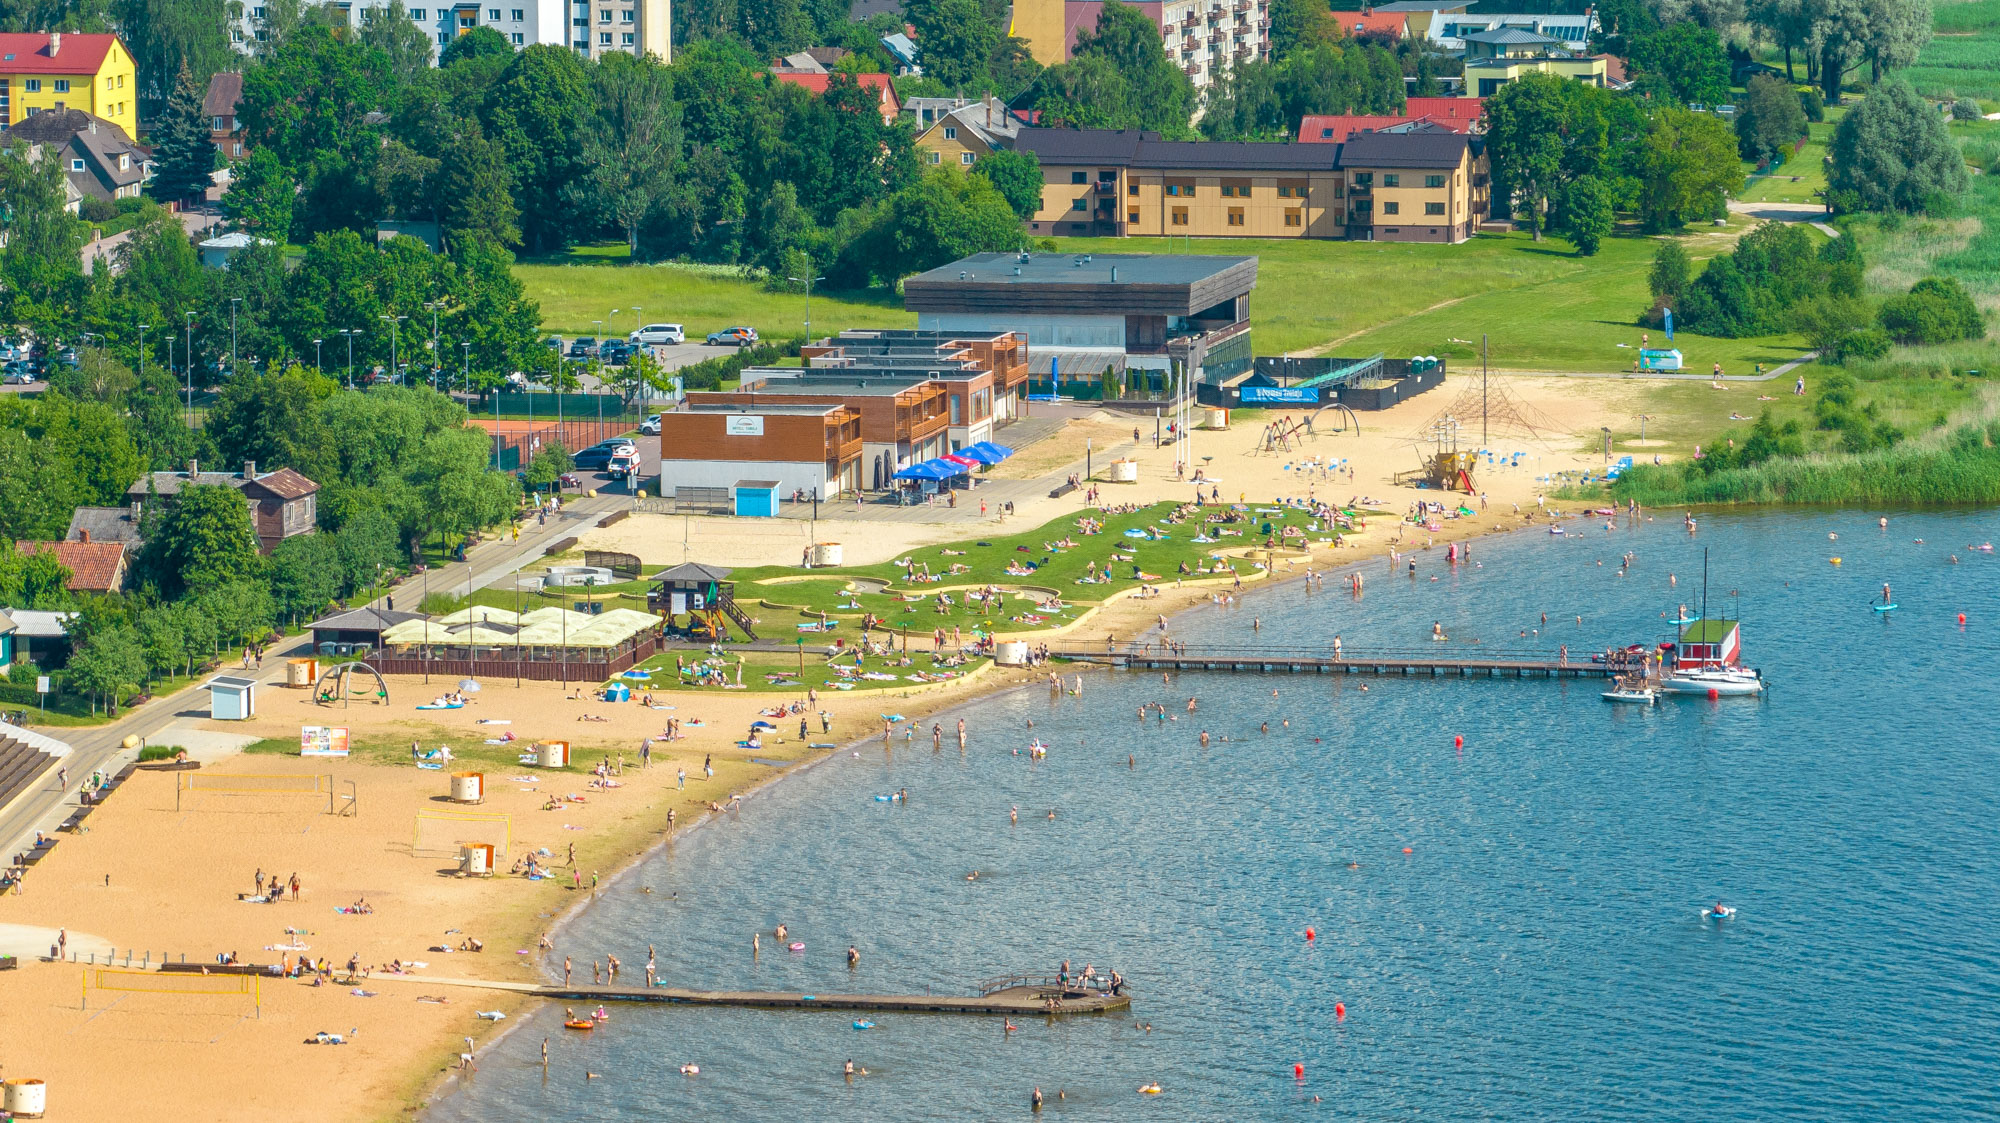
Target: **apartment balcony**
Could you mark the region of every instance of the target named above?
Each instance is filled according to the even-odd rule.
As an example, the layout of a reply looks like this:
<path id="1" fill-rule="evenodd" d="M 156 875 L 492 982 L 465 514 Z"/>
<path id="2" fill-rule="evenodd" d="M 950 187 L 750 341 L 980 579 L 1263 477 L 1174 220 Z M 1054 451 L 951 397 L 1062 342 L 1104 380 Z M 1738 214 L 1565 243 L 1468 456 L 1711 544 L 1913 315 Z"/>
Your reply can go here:
<path id="1" fill-rule="evenodd" d="M 1095 182 L 1095 192 L 1101 196 L 1116 196 L 1118 189 L 1118 181 L 1114 179 L 1104 179 Z"/>
<path id="2" fill-rule="evenodd" d="M 1199 26 L 1201 21 L 1199 15 L 1192 12 L 1179 22 L 1179 26 L 1185 30 L 1191 30 Z"/>
<path id="3" fill-rule="evenodd" d="M 1228 13 L 1224 8 L 1218 5 L 1210 9 L 1207 13 L 1207 18 L 1208 22 L 1213 23 L 1218 22 L 1224 19 Z"/>
<path id="4" fill-rule="evenodd" d="M 1255 23 L 1255 27 L 1261 32 L 1268 32 L 1272 22 L 1268 19 L 1260 19 Z"/>
<path id="5" fill-rule="evenodd" d="M 1231 9 L 1232 12 L 1239 14 L 1247 13 L 1251 11 L 1253 6 L 1251 0 L 1236 0 Z"/>
<path id="6" fill-rule="evenodd" d="M 1219 30 L 1210 33 L 1207 39 L 1208 44 L 1212 46 L 1221 44 L 1225 38 L 1224 33 Z"/>
<path id="7" fill-rule="evenodd" d="M 1237 59 L 1244 59 L 1249 57 L 1252 53 L 1252 49 L 1248 44 L 1243 44 L 1236 47 L 1234 54 Z"/>
<path id="8" fill-rule="evenodd" d="M 862 452 L 863 440 L 856 434 L 850 439 L 841 440 L 829 439 L 826 443 L 825 458 L 828 463 L 838 465 L 859 456 Z"/>
<path id="9" fill-rule="evenodd" d="M 1203 68 L 1201 64 L 1197 62 L 1184 65 L 1182 68 L 1185 74 L 1191 78 L 1197 77 L 1203 72 Z"/>
<path id="10" fill-rule="evenodd" d="M 1254 30 L 1250 26 L 1244 25 L 1240 25 L 1232 29 L 1232 34 L 1235 39 L 1240 41 L 1246 36 L 1250 34 Z"/>

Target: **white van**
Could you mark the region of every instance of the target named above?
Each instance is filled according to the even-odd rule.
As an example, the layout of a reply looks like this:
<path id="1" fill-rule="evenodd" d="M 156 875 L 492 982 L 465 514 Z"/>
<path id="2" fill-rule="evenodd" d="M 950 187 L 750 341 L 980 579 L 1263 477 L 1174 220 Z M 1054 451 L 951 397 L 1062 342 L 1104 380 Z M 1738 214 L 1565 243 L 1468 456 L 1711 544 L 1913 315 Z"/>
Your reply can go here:
<path id="1" fill-rule="evenodd" d="M 665 323 L 657 323 L 644 326 L 632 331 L 628 337 L 629 342 L 640 345 L 681 344 L 685 342 L 683 326 L 679 324 Z"/>

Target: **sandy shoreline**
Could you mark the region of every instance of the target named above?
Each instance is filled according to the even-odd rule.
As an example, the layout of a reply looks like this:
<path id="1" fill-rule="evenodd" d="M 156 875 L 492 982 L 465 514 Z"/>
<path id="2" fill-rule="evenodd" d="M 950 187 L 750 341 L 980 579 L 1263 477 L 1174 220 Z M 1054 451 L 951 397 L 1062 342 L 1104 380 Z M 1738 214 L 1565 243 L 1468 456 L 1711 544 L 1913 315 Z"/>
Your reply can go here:
<path id="1" fill-rule="evenodd" d="M 424 976 L 528 984 L 546 977 L 537 942 L 546 935 L 584 978 L 599 950 L 582 945 L 576 918 L 601 894 L 646 891 L 635 871 L 688 830 L 721 830 L 727 814 L 707 810 L 881 738 L 880 710 L 919 720 L 1045 680 L 1046 671 L 991 668 L 948 682 L 822 695 L 832 728 L 797 739 L 781 727 L 754 751 L 735 744 L 760 709 L 794 700 L 788 693 L 654 691 L 675 718 L 704 720 L 682 742 L 655 745 L 653 768 L 636 767 L 640 738 L 657 735 L 667 714 L 567 697 L 557 684 L 490 684 L 468 711 L 416 713 L 413 705 L 445 687 L 413 677 L 391 679 L 392 704 L 325 710 L 294 691 L 270 690 L 252 722 L 212 724 L 214 730 L 295 741 L 301 724 L 347 724 L 362 752 L 333 764 L 291 756 L 241 754 L 210 760 L 205 773 L 332 774 L 358 785 L 359 815 L 330 816 L 301 797 L 207 795 L 177 813 L 170 774 L 136 776 L 33 872 L 22 895 L 0 898 L 0 923 L 69 931 L 74 949 L 90 940 L 200 961 L 234 949 L 248 962 L 275 962 L 284 944 L 301 942 L 338 964 L 422 960 Z M 453 1089 L 464 1037 L 480 1052 L 518 1025 L 534 1002 L 518 991 L 431 986 L 445 1002 L 423 1002 L 424 982 L 375 976 L 355 988 L 266 980 L 260 1018 L 231 998 L 109 993 L 79 1007 L 80 966 L 29 962 L 0 978 L 0 1054 L 6 1076 L 47 1079 L 53 1118 L 116 1120 L 135 1102 L 173 1103 L 196 1118 L 247 1123 L 273 1119 L 408 1119 Z M 442 876 L 450 858 L 416 846 L 415 816 L 444 806 L 445 773 L 417 770 L 385 748 L 447 743 L 488 780 L 484 812 L 511 815 L 512 855 L 546 847 L 561 881 Z M 1231 583 L 1227 577 L 1162 587 L 1158 598 L 1115 598 L 1063 630 L 1023 634 L 1032 642 L 1061 636 L 1145 637 L 1165 615 L 1169 634 Z M 1305 579 L 1307 567 L 1339 579 L 1386 556 L 1397 524 L 1391 513 L 1337 547 L 1322 545 L 1245 578 L 1241 596 Z M 1321 458 L 1335 450 L 1372 461 L 1361 477 L 1318 483 L 1323 495 L 1372 494 L 1394 513 L 1416 498 L 1459 498 L 1396 487 L 1386 478 L 1405 460 L 1385 414 L 1363 448 L 1356 436 L 1328 437 Z M 1413 553 L 1528 527 L 1506 504 L 1535 510 L 1530 475 L 1496 472 L 1488 489 L 1497 510 L 1402 534 Z M 1214 436 L 1203 451 L 1244 453 L 1217 464 L 1229 494 L 1297 495 L 1307 490 L 1287 468 L 1313 453 L 1247 454 L 1256 430 Z M 480 718 L 500 720 L 524 739 L 570 739 L 580 764 L 624 756 L 621 788 L 586 790 L 587 774 L 521 767 Z M 688 531 L 680 518 L 628 519 L 609 529 L 650 562 L 679 553 Z M 1103 503 L 1187 498 L 1156 450 L 1144 450 L 1140 485 L 1106 485 Z M 243 906 L 256 869 L 303 879 L 304 902 Z M 977 523 L 898 528 L 894 551 L 979 533 Z M 1080 495 L 1061 507 L 1025 503 L 1017 522 L 1078 514 Z M 344 1047 L 300 1046 L 319 1029 L 352 1034 Z M 485 940 L 484 953 L 428 951 L 469 936 Z M 336 915 L 332 909 L 365 897 L 376 909 L 370 916 Z M 585 796 L 545 811 L 552 793 Z M 507 1013 L 498 1024 L 473 1018 L 474 1010 Z M 854 542 L 880 525 L 847 524 Z M 308 1104 L 295 1095 L 299 1086 L 323 1091 Z M 797 558 L 788 535 L 776 560 Z M 663 827 L 670 809 L 680 821 L 672 836 Z M 1403 422 L 1437 408 L 1420 402 Z M 573 842 L 577 867 L 562 865 Z"/>

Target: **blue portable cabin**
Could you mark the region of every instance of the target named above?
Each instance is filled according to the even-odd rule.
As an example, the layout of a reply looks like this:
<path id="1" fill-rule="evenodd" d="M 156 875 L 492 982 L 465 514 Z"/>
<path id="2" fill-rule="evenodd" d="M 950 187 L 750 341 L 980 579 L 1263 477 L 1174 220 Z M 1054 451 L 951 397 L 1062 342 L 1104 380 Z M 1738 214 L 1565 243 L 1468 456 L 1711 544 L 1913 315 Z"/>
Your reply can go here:
<path id="1" fill-rule="evenodd" d="M 202 687 L 210 692 L 211 718 L 217 720 L 247 720 L 255 715 L 255 691 L 258 684 L 255 679 L 241 676 L 223 675 L 209 681 Z"/>
<path id="2" fill-rule="evenodd" d="M 740 517 L 775 517 L 779 514 L 777 493 L 780 486 L 778 481 L 745 480 L 734 484 L 734 513 Z"/>

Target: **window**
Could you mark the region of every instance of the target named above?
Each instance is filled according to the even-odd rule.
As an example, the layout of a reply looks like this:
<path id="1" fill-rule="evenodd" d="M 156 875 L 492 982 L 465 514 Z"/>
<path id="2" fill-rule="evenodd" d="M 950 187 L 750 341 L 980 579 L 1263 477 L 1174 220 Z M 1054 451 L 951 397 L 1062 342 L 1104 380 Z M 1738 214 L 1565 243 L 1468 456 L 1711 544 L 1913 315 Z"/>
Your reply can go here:
<path id="1" fill-rule="evenodd" d="M 121 153 L 118 160 L 119 169 L 122 171 L 130 169 L 130 159 L 129 154 Z"/>
<path id="2" fill-rule="evenodd" d="M 1424 182 L 1425 188 L 1441 188 L 1445 186 L 1445 176 L 1441 175 L 1426 175 Z"/>
<path id="3" fill-rule="evenodd" d="M 587 26 L 588 21 L 586 16 L 573 17 L 572 23 L 574 26 L 580 27 Z M 585 44 L 579 43 L 578 46 L 582 46 Z"/>
<path id="4" fill-rule="evenodd" d="M 1136 210 L 1128 211 L 1127 220 L 1128 224 L 1135 225 L 1140 224 L 1140 211 Z"/>
<path id="5" fill-rule="evenodd" d="M 26 92 L 32 93 L 41 91 L 41 79 L 25 79 L 24 85 Z"/>
<path id="6" fill-rule="evenodd" d="M 1081 171 L 1071 172 L 1070 184 L 1075 185 L 1081 185 L 1087 183 L 1087 174 Z"/>
<path id="7" fill-rule="evenodd" d="M 1358 172 L 1353 178 L 1353 185 L 1357 190 L 1371 188 L 1373 181 L 1373 172 Z"/>
<path id="8" fill-rule="evenodd" d="M 961 395 L 954 393 L 949 396 L 949 423 L 954 425 L 961 424 Z"/>
<path id="9" fill-rule="evenodd" d="M 610 23 L 612 18 L 611 10 L 605 9 L 599 9 L 599 23 Z"/>
<path id="10" fill-rule="evenodd" d="M 1138 184 L 1136 182 L 1128 185 L 1128 196 L 1137 197 L 1140 193 Z"/>
<path id="11" fill-rule="evenodd" d="M 1230 227 L 1241 227 L 1245 225 L 1245 218 L 1243 208 L 1233 207 L 1228 209 L 1227 222 Z"/>
<path id="12" fill-rule="evenodd" d="M 634 44 L 634 33 L 627 32 L 621 34 L 621 45 L 630 47 Z"/>
<path id="13" fill-rule="evenodd" d="M 512 33 L 512 44 L 519 47 L 524 45 L 524 34 L 519 32 Z"/>
<path id="14" fill-rule="evenodd" d="M 957 137 L 957 131 L 955 127 L 948 127 L 944 128 L 944 138 L 948 140 L 955 140 Z"/>
<path id="15" fill-rule="evenodd" d="M 241 156 L 244 148 L 240 142 L 232 143 L 232 156 Z"/>
<path id="16" fill-rule="evenodd" d="M 67 79 L 54 79 L 54 91 L 58 93 L 66 93 L 70 92 L 70 81 Z"/>
<path id="17" fill-rule="evenodd" d="M 1428 215 L 1445 215 L 1445 204 L 1441 202 L 1427 202 L 1425 205 L 1425 213 Z"/>
<path id="18" fill-rule="evenodd" d="M 1236 190 L 1233 185 L 1225 184 L 1220 187 L 1220 194 L 1225 198 L 1234 197 Z"/>
<path id="19" fill-rule="evenodd" d="M 927 155 L 927 162 L 934 165 L 940 163 L 941 159 L 941 154 L 936 152 L 929 152 Z"/>
<path id="20" fill-rule="evenodd" d="M 1174 207 L 1171 213 L 1171 225 L 1183 227 L 1189 225 L 1189 213 L 1186 207 Z"/>
<path id="21" fill-rule="evenodd" d="M 961 155 L 961 164 L 965 166 L 970 166 L 974 163 L 976 158 L 974 153 L 970 152 L 963 152 Z"/>
<path id="22" fill-rule="evenodd" d="M 1297 228 L 1302 226 L 1302 212 L 1296 208 L 1290 208 L 1285 211 L 1283 224 L 1287 227 Z"/>
<path id="23" fill-rule="evenodd" d="M 1394 188 L 1399 187 L 1400 175 L 1395 173 L 1385 173 L 1382 178 L 1382 185 L 1386 188 Z"/>
<path id="24" fill-rule="evenodd" d="M 634 12 L 630 10 L 621 10 L 619 14 L 621 23 L 629 24 L 634 22 Z"/>
<path id="25" fill-rule="evenodd" d="M 75 158 L 70 161 L 70 170 L 74 172 L 81 172 L 85 171 L 85 162 L 79 158 Z"/>
<path id="26" fill-rule="evenodd" d="M 1399 214 L 1399 203 L 1395 201 L 1385 201 L 1383 205 L 1383 213 L 1386 215 L 1395 215 Z"/>
<path id="27" fill-rule="evenodd" d="M 410 10 L 410 16 L 413 21 L 418 22 L 424 21 L 427 17 L 427 10 L 422 8 L 415 8 Z M 264 8 L 259 8 L 255 10 L 259 19 L 263 18 L 264 14 Z"/>
<path id="28" fill-rule="evenodd" d="M 1330 139 L 1333 135 L 1333 130 L 1330 128 L 1323 128 L 1321 131 L 1321 135 L 1322 139 Z"/>
<path id="29" fill-rule="evenodd" d="M 212 118 L 211 125 L 212 131 L 225 131 L 224 118 L 218 116 Z"/>
<path id="30" fill-rule="evenodd" d="M 254 17 L 260 20 L 266 18 L 266 13 L 267 9 L 263 6 L 258 6 L 253 9 Z M 422 19 L 422 9 L 418 9 L 413 13 L 413 18 Z"/>
<path id="31" fill-rule="evenodd" d="M 1082 223 L 1071 223 L 1069 228 L 1073 234 L 1082 234 L 1087 232 L 1088 228 L 1086 224 Z"/>
<path id="32" fill-rule="evenodd" d="M 1072 210 L 1083 211 L 1088 209 L 1088 196 L 1084 197 L 1078 197 L 1073 200 Z"/>
<path id="33" fill-rule="evenodd" d="M 488 9 L 488 20 L 491 22 L 498 22 L 501 18 L 501 9 L 493 8 L 495 9 Z"/>
<path id="34" fill-rule="evenodd" d="M 440 47 L 448 46 L 450 41 L 451 35 L 447 32 L 438 32 L 436 36 Z"/>
<path id="35" fill-rule="evenodd" d="M 524 19 L 524 10 L 520 9 L 512 9 L 510 14 L 512 22 L 522 22 Z"/>
<path id="36" fill-rule="evenodd" d="M 607 47 L 611 45 L 612 41 L 611 33 L 607 32 L 602 32 L 599 36 L 599 44 Z"/>

